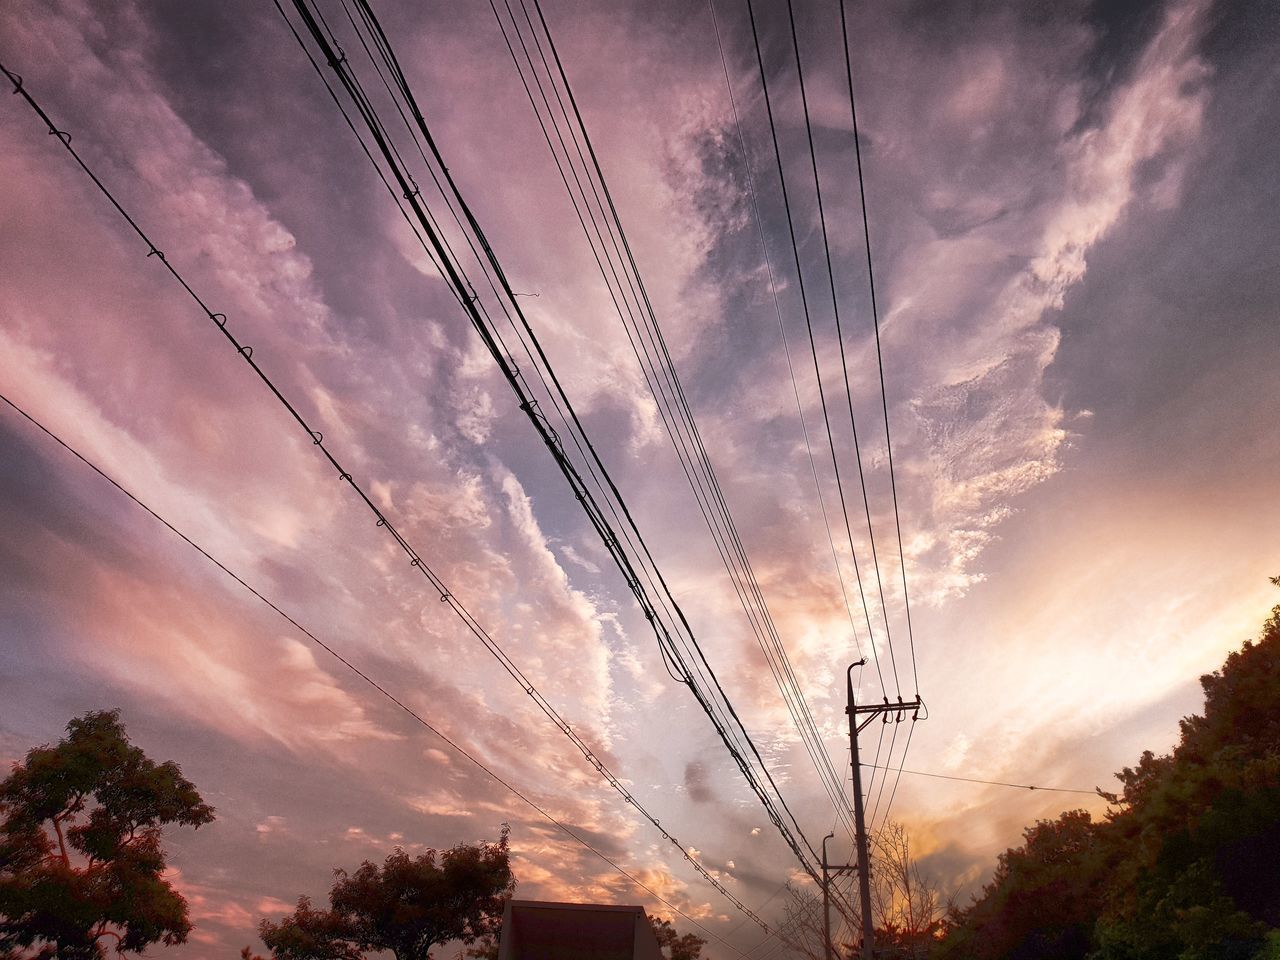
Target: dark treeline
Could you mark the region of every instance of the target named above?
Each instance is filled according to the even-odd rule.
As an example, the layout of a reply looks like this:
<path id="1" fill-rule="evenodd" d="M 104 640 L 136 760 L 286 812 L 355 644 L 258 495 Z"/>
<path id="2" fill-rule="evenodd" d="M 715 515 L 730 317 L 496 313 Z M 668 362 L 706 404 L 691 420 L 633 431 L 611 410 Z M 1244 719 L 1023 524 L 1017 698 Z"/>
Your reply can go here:
<path id="1" fill-rule="evenodd" d="M 941 960 L 1280 960 L 1280 605 L 1263 626 L 1260 638 L 1230 655 L 1220 670 L 1201 678 L 1205 700 L 1202 714 L 1183 719 L 1179 741 L 1170 755 L 1143 754 L 1136 766 L 1118 774 L 1122 789 L 1106 796 L 1111 806 L 1100 822 L 1083 810 L 1067 811 L 1055 820 L 1038 822 L 1024 832 L 1024 844 L 1001 855 L 993 878 L 969 906 L 954 911 L 931 955 Z"/>

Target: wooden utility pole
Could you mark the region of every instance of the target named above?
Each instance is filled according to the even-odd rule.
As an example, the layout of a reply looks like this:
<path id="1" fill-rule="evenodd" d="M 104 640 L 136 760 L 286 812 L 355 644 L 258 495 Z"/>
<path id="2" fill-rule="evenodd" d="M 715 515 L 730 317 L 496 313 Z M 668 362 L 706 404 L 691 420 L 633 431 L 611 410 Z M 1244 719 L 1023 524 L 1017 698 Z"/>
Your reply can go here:
<path id="1" fill-rule="evenodd" d="M 831 938 L 830 925 L 830 884 L 834 876 L 847 873 L 856 872 L 856 867 L 850 864 L 840 865 L 830 865 L 827 859 L 826 844 L 827 840 L 834 838 L 834 833 L 830 833 L 823 838 L 822 849 L 822 881 L 823 903 L 823 935 L 824 949 L 826 960 L 836 960 L 835 949 Z"/>
<path id="2" fill-rule="evenodd" d="M 826 847 L 827 840 L 832 839 L 834 834 L 830 833 L 823 838 L 822 845 L 822 883 L 823 905 L 823 935 L 824 951 L 826 960 L 833 960 L 833 949 L 831 940 L 830 921 L 830 900 L 827 856 Z"/>
<path id="3" fill-rule="evenodd" d="M 891 703 L 885 698 L 883 704 L 855 704 L 852 674 L 854 667 L 865 665 L 864 658 L 848 666 L 847 675 L 847 702 L 854 796 L 855 838 L 863 933 L 862 960 L 874 960 L 874 920 L 872 913 L 870 886 L 869 842 L 866 830 L 858 740 L 858 733 L 878 717 L 888 718 L 892 713 L 894 722 L 900 722 L 908 711 L 918 712 L 923 703 L 918 696 L 913 701 Z M 859 721 L 860 715 L 866 718 Z"/>

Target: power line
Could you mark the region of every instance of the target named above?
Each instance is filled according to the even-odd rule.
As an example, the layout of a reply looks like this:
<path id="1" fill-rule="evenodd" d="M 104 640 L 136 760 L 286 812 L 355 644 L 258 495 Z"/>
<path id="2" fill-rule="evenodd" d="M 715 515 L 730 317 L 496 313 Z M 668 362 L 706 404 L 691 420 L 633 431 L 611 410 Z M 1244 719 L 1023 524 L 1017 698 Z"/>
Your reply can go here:
<path id="1" fill-rule="evenodd" d="M 708 0 L 717 46 L 742 158 L 753 217 L 765 262 L 771 295 L 809 465 L 841 596 L 859 658 L 863 660 L 861 643 L 857 630 L 818 474 L 785 328 L 773 264 L 765 234 L 750 156 L 734 92 L 714 0 Z M 841 793 L 844 808 L 843 817 L 847 830 L 851 825 L 852 812 L 841 781 Z"/>
<path id="2" fill-rule="evenodd" d="M 566 720 L 558 712 L 426 562 L 328 448 L 320 431 L 314 429 L 279 389 L 253 357 L 252 347 L 241 343 L 229 327 L 226 315 L 212 311 L 86 163 L 72 146 L 70 134 L 58 129 L 49 116 L 25 88 L 21 77 L 0 64 L 0 69 L 14 85 L 16 91 L 48 127 L 102 193 L 149 248 L 148 257 L 155 256 L 219 330 L 309 437 L 338 474 L 356 493 L 375 516 L 379 527 L 384 527 L 410 559 L 411 566 L 418 569 L 455 613 L 542 711 L 575 746 L 584 757 L 621 795 L 656 827 L 670 843 L 680 848 L 685 859 L 732 903 L 767 930 L 768 926 L 690 854 L 687 847 L 661 827 L 657 819 L 647 812 Z"/>
<path id="3" fill-rule="evenodd" d="M 901 780 L 902 772 L 915 730 L 914 717 L 908 728 L 908 735 L 899 762 L 889 800 L 884 811 L 881 823 L 888 823 L 890 814 Z M 874 812 L 873 815 L 873 823 L 870 829 L 874 830 Z M 882 778 L 882 790 L 884 781 Z"/>
<path id="4" fill-rule="evenodd" d="M 496 3 L 490 0 L 491 8 L 555 164 L 650 391 L 722 561 L 794 723 L 829 796 L 837 810 L 848 804 L 796 675 L 765 601 L 678 375 L 602 169 L 544 16 L 536 2 L 542 34 L 537 31 L 524 0 L 519 3 L 548 83 L 544 84 L 523 29 L 508 0 L 503 0 L 511 29 L 525 57 L 522 64 Z M 557 70 L 553 70 L 543 50 L 544 34 Z M 547 92 L 548 86 L 559 109 L 558 114 Z"/>
<path id="5" fill-rule="evenodd" d="M 864 238 L 867 255 L 868 282 L 870 295 L 886 444 L 904 599 L 904 603 L 912 663 L 915 692 L 919 697 L 919 686 L 907 584 L 905 554 L 902 541 L 901 525 L 889 422 L 878 309 L 876 297 L 867 205 L 852 75 L 851 57 L 848 34 L 845 0 L 836 0 L 841 11 L 842 45 L 844 54 L 855 151 Z"/>
<path id="6" fill-rule="evenodd" d="M 836 337 L 860 487 L 863 501 L 870 547 L 891 664 L 899 700 L 901 696 L 897 665 L 892 640 L 892 632 L 881 575 L 864 470 L 854 411 L 844 339 L 821 186 L 801 56 L 799 47 L 792 0 L 787 0 L 787 11 L 809 154 L 814 183 L 819 223 L 831 298 Z"/>
<path id="7" fill-rule="evenodd" d="M 735 123 L 735 127 L 742 156 L 753 216 L 764 257 L 774 310 L 778 323 L 799 420 L 827 537 L 832 553 L 833 562 L 858 655 L 862 656 L 861 644 L 853 618 L 844 580 L 822 494 L 796 378 L 783 319 L 772 260 L 766 240 L 751 162 L 733 88 L 715 6 L 715 0 L 708 0 L 727 92 Z"/>
<path id="8" fill-rule="evenodd" d="M 825 394 L 804 277 L 776 126 L 755 16 L 753 0 L 748 0 L 747 6 L 750 19 L 752 35 L 781 188 L 803 312 L 805 319 L 820 401 L 844 524 L 854 565 L 856 579 L 873 655 L 873 659 L 882 690 L 888 695 L 880 665 L 880 659 L 853 540 Z"/>
<path id="9" fill-rule="evenodd" d="M 589 440 L 525 317 L 492 250 L 443 161 L 386 38 L 366 0 L 355 1 L 377 34 L 378 46 L 415 123 L 474 236 L 484 252 L 484 260 L 502 288 L 569 416 L 640 546 L 639 564 L 660 584 L 660 601 L 675 613 L 674 637 L 645 591 L 631 560 L 554 432 L 549 427 L 521 377 L 496 340 L 457 266 L 447 257 L 423 211 L 424 202 L 389 144 L 377 113 L 361 89 L 344 54 L 324 34 L 305 0 L 294 1 L 312 36 L 365 121 L 385 160 L 445 266 L 446 280 L 464 293 L 469 318 L 520 400 L 520 406 L 540 434 L 652 624 L 664 655 L 681 671 L 680 677 L 698 700 L 784 839 L 809 874 L 815 873 L 811 860 L 800 850 L 799 841 L 812 850 L 778 790 L 772 776 L 715 675 L 638 530 L 625 503 Z M 722 710 L 732 721 L 732 727 L 716 716 Z M 784 814 L 795 828 L 794 832 L 782 820 Z M 756 764 L 768 785 L 758 779 Z M 743 752 L 744 742 L 755 762 Z"/>
<path id="10" fill-rule="evenodd" d="M 880 766 L 881 770 L 896 770 L 901 773 L 938 779 L 989 785 L 995 785 L 1031 791 L 1054 792 L 1098 796 L 1097 790 L 1086 790 L 1025 784 L 977 778 L 965 777 L 934 773 L 909 769 Z M 875 764 L 863 763 L 863 767 L 875 767 Z"/>
<path id="11" fill-rule="evenodd" d="M 0 400 L 93 471 L 100 477 L 294 627 L 298 631 L 390 702 L 428 730 L 507 790 L 592 853 L 602 859 L 634 884 L 743 957 L 742 952 L 636 878 L 613 860 L 496 773 L 484 763 L 444 733 L 302 624 L 120 483 L 9 398 L 0 393 Z"/>
<path id="12" fill-rule="evenodd" d="M 538 33 L 523 1 L 520 5 L 587 182 L 604 222 L 609 245 L 602 238 L 600 225 L 560 131 L 560 127 L 510 4 L 503 1 L 577 186 L 602 249 L 592 250 L 647 382 L 658 403 L 658 411 L 680 457 L 680 461 L 719 552 L 776 679 L 788 695 L 754 609 L 744 591 L 752 588 L 761 605 L 760 620 L 769 619 L 741 546 L 671 359 L 612 197 L 542 11 L 537 7 L 540 21 L 558 71 L 559 84 L 551 70 Z M 490 4 L 545 136 L 546 128 L 494 3 Z M 546 138 L 589 243 L 592 239 L 550 140 Z M 752 583 L 745 587 L 738 574 L 738 557 L 742 558 Z M 573 111 L 573 120 L 561 94 L 561 86 Z M 796 709 L 788 696 L 787 705 L 796 719 Z M 610 274 L 618 288 L 616 295 L 609 282 Z M 625 289 L 618 276 L 619 270 L 627 280 Z M 610 268 L 606 274 L 601 255 Z M 814 752 L 806 738 L 806 748 Z"/>
<path id="13" fill-rule="evenodd" d="M 902 538 L 901 523 L 889 420 L 878 307 L 875 288 L 872 250 L 869 229 L 869 222 L 852 72 L 852 58 L 849 41 L 846 9 L 844 0 L 836 0 L 840 11 L 842 44 L 845 66 L 857 171 L 861 217 L 867 261 L 868 285 L 872 315 L 883 420 L 902 587 L 915 694 L 919 700 L 919 682 L 906 572 L 906 561 Z M 896 793 L 914 729 L 915 716 L 899 765 L 899 770 L 885 815 L 886 819 Z"/>

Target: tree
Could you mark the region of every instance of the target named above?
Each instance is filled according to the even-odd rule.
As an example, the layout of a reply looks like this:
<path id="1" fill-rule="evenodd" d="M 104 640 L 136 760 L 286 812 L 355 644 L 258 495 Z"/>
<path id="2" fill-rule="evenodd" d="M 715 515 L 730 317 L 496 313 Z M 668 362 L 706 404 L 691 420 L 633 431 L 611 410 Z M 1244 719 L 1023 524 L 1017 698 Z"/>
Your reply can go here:
<path id="1" fill-rule="evenodd" d="M 397 847 L 380 867 L 366 860 L 353 874 L 337 868 L 328 910 L 314 908 L 309 898 L 301 897 L 294 913 L 277 923 L 264 920 L 259 925 L 260 935 L 277 960 L 359 960 L 369 951 L 389 951 L 399 960 L 428 960 L 431 947 L 453 941 L 471 944 L 495 935 L 504 906 L 516 886 L 509 864 L 508 829 L 504 826 L 498 843 L 462 844 L 441 852 L 432 849 L 415 858 Z"/>
<path id="2" fill-rule="evenodd" d="M 877 949 L 894 950 L 899 956 L 913 957 L 927 955 L 945 915 L 945 906 L 938 884 L 922 870 L 918 862 L 912 858 L 909 834 L 902 824 L 888 819 L 874 837 L 871 890 Z"/>
<path id="3" fill-rule="evenodd" d="M 1122 789 L 1101 795 L 1111 806 L 1102 822 L 1094 822 L 1085 811 L 1074 811 L 1026 830 L 1024 845 L 1001 854 L 994 878 L 968 908 L 953 912 L 938 957 L 971 960 L 1048 960 L 1260 960 L 1277 952 L 1280 923 L 1280 739 L 1280 610 L 1278 606 L 1263 626 L 1261 637 L 1229 655 L 1221 669 L 1200 679 L 1205 696 L 1203 713 L 1182 719 L 1179 742 L 1170 755 L 1142 754 L 1137 764 L 1116 774 Z"/>
<path id="4" fill-rule="evenodd" d="M 793 885 L 789 882 L 785 887 L 786 898 L 783 904 L 783 918 L 776 928 L 778 939 L 787 945 L 791 951 L 811 960 L 825 960 L 826 953 L 824 940 L 823 905 L 821 896 L 808 889 Z M 838 922 L 834 918 L 839 915 L 833 910 L 833 924 Z"/>
<path id="5" fill-rule="evenodd" d="M 650 917 L 650 923 L 660 946 L 669 960 L 700 960 L 702 947 L 706 944 L 707 939 L 691 934 L 678 935 L 670 920 Z"/>
<path id="6" fill-rule="evenodd" d="M 1098 826 L 1086 810 L 1068 811 L 1055 821 L 1040 821 L 1024 831 L 1024 844 L 1000 855 L 994 877 L 971 906 L 952 915 L 949 934 L 939 950 L 939 957 L 969 960 L 1033 960 L 1082 960 L 1090 945 L 1094 923 L 1102 904 L 1101 881 L 1105 873 Z"/>
<path id="7" fill-rule="evenodd" d="M 214 813 L 174 762 L 155 763 L 129 741 L 117 711 L 92 712 L 68 722 L 66 739 L 31 750 L 0 785 L 0 957 L 85 959 L 105 956 L 109 943 L 116 953 L 140 952 L 157 941 L 169 945 L 185 942 L 191 929 L 185 900 L 162 875 L 166 865 L 161 829 L 173 823 L 197 828 L 214 820 Z"/>

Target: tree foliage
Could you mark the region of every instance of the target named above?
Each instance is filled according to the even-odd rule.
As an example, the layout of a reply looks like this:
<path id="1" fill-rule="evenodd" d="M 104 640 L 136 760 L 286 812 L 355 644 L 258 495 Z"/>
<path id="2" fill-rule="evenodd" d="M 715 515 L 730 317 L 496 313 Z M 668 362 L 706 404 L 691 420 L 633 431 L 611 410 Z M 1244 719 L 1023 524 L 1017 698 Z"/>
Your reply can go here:
<path id="1" fill-rule="evenodd" d="M 31 750 L 0 787 L 0 956 L 26 957 L 97 958 L 109 947 L 118 953 L 139 952 L 158 941 L 169 945 L 185 942 L 191 928 L 185 900 L 162 875 L 167 861 L 161 844 L 163 828 L 173 823 L 196 828 L 213 820 L 213 812 L 173 762 L 157 764 L 129 742 L 117 711 L 90 713 L 69 722 L 65 740 Z"/>
<path id="2" fill-rule="evenodd" d="M 459 940 L 468 945 L 495 935 L 505 905 L 516 885 L 509 865 L 508 832 L 505 826 L 497 843 L 461 844 L 442 852 L 432 849 L 414 858 L 399 847 L 379 866 L 367 860 L 352 873 L 338 868 L 329 896 L 330 906 L 328 910 L 315 908 L 309 898 L 300 898 L 294 913 L 278 922 L 262 920 L 258 932 L 277 960 L 358 960 L 368 952 L 388 951 L 399 960 L 427 960 L 433 946 Z"/>
<path id="3" fill-rule="evenodd" d="M 707 943 L 706 939 L 693 934 L 678 934 L 670 920 L 650 917 L 650 923 L 660 946 L 668 960 L 699 960 L 703 946 Z"/>
<path id="4" fill-rule="evenodd" d="M 1136 765 L 1117 774 L 1120 790 L 1101 794 L 1111 806 L 1103 820 L 1095 823 L 1085 811 L 1072 811 L 1027 829 L 1022 846 L 1001 855 L 994 878 L 968 908 L 953 912 L 938 957 L 983 960 L 1261 960 L 1275 953 L 1280 919 L 1280 653 L 1280 610 L 1278 606 L 1264 625 L 1259 639 L 1230 654 L 1221 669 L 1200 679 L 1205 698 L 1203 712 L 1180 721 L 1180 740 L 1170 755 L 1143 754 Z"/>

